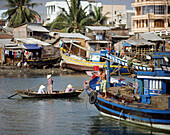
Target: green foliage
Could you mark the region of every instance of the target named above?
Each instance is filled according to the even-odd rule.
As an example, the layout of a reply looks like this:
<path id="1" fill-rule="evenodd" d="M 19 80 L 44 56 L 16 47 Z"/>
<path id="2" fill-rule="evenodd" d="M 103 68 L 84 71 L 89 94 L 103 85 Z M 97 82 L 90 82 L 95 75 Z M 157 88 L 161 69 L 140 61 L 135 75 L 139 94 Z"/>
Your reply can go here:
<path id="1" fill-rule="evenodd" d="M 62 29 L 62 32 L 70 32 L 68 33 L 72 32 L 76 33 L 79 32 L 83 32 L 84 29 L 86 25 L 90 25 L 91 24 L 90 21 L 91 20 L 89 15 L 86 15 L 85 9 L 86 10 L 88 6 L 83 9 L 82 10 L 82 6 L 80 4 L 80 0 L 70 0 L 70 6 L 68 0 L 66 0 L 67 4 L 67 5 L 69 8 L 69 12 L 67 12 L 64 8 L 58 7 L 62 10 L 61 11 L 58 17 L 52 22 L 51 26 L 52 30 L 54 28 L 58 28 Z"/>
<path id="2" fill-rule="evenodd" d="M 62 32 L 72 32 L 76 33 L 77 32 L 81 32 L 81 34 L 84 30 L 85 26 L 90 25 L 103 25 L 104 23 L 107 19 L 106 15 L 110 13 L 108 11 L 103 17 L 102 12 L 102 8 L 104 7 L 94 7 L 94 11 L 91 11 L 90 14 L 87 14 L 85 10 L 89 7 L 88 6 L 83 9 L 82 8 L 81 4 L 80 6 L 80 1 L 82 0 L 70 0 L 70 6 L 68 0 L 66 0 L 67 4 L 67 5 L 69 8 L 69 12 L 66 11 L 65 8 L 58 7 L 62 10 L 61 11 L 57 18 L 53 20 L 54 21 L 50 24 L 47 25 L 51 26 L 51 29 L 57 28 L 62 29 Z"/>
<path id="3" fill-rule="evenodd" d="M 19 26 L 20 24 L 30 22 L 35 22 L 37 17 L 40 17 L 40 15 L 35 11 L 29 8 L 30 7 L 32 7 L 33 9 L 34 6 L 41 5 L 41 3 L 31 3 L 31 0 L 7 0 L 9 9 L 5 12 L 4 11 L 3 16 L 7 16 L 6 22 L 7 20 L 8 22 L 8 26 L 13 27 Z"/>

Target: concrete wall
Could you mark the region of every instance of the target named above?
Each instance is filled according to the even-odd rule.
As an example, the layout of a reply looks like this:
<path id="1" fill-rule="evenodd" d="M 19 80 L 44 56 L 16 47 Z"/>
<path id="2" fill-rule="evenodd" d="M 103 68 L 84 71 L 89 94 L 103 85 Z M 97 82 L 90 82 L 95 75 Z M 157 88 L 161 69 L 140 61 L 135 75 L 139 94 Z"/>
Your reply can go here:
<path id="1" fill-rule="evenodd" d="M 14 38 L 27 38 L 27 24 L 14 28 L 13 32 Z"/>

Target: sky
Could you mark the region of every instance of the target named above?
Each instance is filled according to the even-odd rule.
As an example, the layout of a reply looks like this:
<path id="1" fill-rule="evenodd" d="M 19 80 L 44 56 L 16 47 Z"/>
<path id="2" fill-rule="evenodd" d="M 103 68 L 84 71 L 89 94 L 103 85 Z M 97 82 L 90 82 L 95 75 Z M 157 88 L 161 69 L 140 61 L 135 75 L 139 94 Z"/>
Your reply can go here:
<path id="1" fill-rule="evenodd" d="M 131 10 L 132 9 L 131 4 L 131 3 L 135 1 L 136 0 L 96 0 L 94 1 L 98 1 L 102 2 L 103 5 L 112 5 L 110 4 L 119 5 L 126 5 L 126 9 L 129 10 Z M 41 3 L 42 3 L 42 6 L 38 6 L 34 8 L 32 8 L 38 12 L 38 13 L 44 17 L 46 14 L 46 10 L 45 3 L 51 1 L 56 1 L 54 0 L 32 0 L 32 2 Z M 6 0 L 0 0 L 0 10 L 4 9 L 8 9 L 3 5 L 7 4 Z M 55 0 L 57 1 L 59 0 Z"/>

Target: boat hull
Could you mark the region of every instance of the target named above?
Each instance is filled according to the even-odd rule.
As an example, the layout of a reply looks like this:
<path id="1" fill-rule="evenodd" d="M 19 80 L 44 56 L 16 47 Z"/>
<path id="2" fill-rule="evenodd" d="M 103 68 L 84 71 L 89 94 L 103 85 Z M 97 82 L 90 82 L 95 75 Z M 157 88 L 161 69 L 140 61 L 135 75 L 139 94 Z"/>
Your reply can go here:
<path id="1" fill-rule="evenodd" d="M 47 94 L 49 93 L 43 94 L 39 94 L 36 92 L 31 92 L 24 90 L 16 90 L 16 91 L 20 97 L 21 96 L 23 98 L 64 98 L 77 97 L 84 91 L 82 90 L 77 90 L 74 92 L 69 92 L 65 93 L 64 91 L 59 91 L 53 92 L 56 94 Z"/>
<path id="2" fill-rule="evenodd" d="M 67 68 L 72 69 L 78 71 L 92 71 L 95 69 L 92 67 L 96 66 L 99 66 L 99 68 L 103 68 L 106 67 L 106 62 L 94 62 L 90 61 L 78 60 L 74 58 L 67 56 L 62 53 L 61 52 L 62 60 L 63 60 L 62 65 L 63 68 Z M 130 72 L 128 68 L 129 67 L 123 66 L 120 70 L 120 74 L 125 75 L 131 74 L 130 73 Z M 111 69 L 112 69 L 111 71 L 118 69 L 118 65 L 111 65 Z"/>
<path id="3" fill-rule="evenodd" d="M 38 60 L 27 60 L 27 64 L 30 66 L 37 67 L 41 67 L 46 65 L 50 65 L 54 64 L 59 63 L 60 59 L 60 57 L 55 57 L 57 58 L 50 58 Z"/>
<path id="4" fill-rule="evenodd" d="M 111 117 L 119 120 L 123 120 L 129 122 L 131 122 L 137 124 L 151 127 L 166 130 L 170 130 L 170 109 L 164 110 L 149 109 L 133 105 L 134 106 L 129 106 L 123 103 L 119 102 L 115 100 L 109 100 L 109 101 L 98 96 L 97 95 L 97 100 L 94 104 L 95 106 L 99 111 L 102 115 Z M 91 91 L 86 90 L 89 96 Z"/>

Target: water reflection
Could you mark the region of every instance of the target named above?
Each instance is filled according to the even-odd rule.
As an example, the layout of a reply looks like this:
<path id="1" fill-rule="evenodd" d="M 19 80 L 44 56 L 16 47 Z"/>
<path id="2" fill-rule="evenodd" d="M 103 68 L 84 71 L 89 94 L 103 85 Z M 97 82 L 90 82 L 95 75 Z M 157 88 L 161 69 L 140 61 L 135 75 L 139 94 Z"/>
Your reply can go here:
<path id="1" fill-rule="evenodd" d="M 137 125 L 123 121 L 116 120 L 111 118 L 105 117 L 101 115 L 99 116 L 94 116 L 90 118 L 93 120 L 93 123 L 88 132 L 90 133 L 88 134 L 99 135 L 103 135 L 103 132 L 106 135 L 115 134 L 122 135 L 129 134 L 148 135 L 166 135 L 170 134 L 170 132 L 166 131 L 160 130 L 155 129 L 143 126 Z"/>

